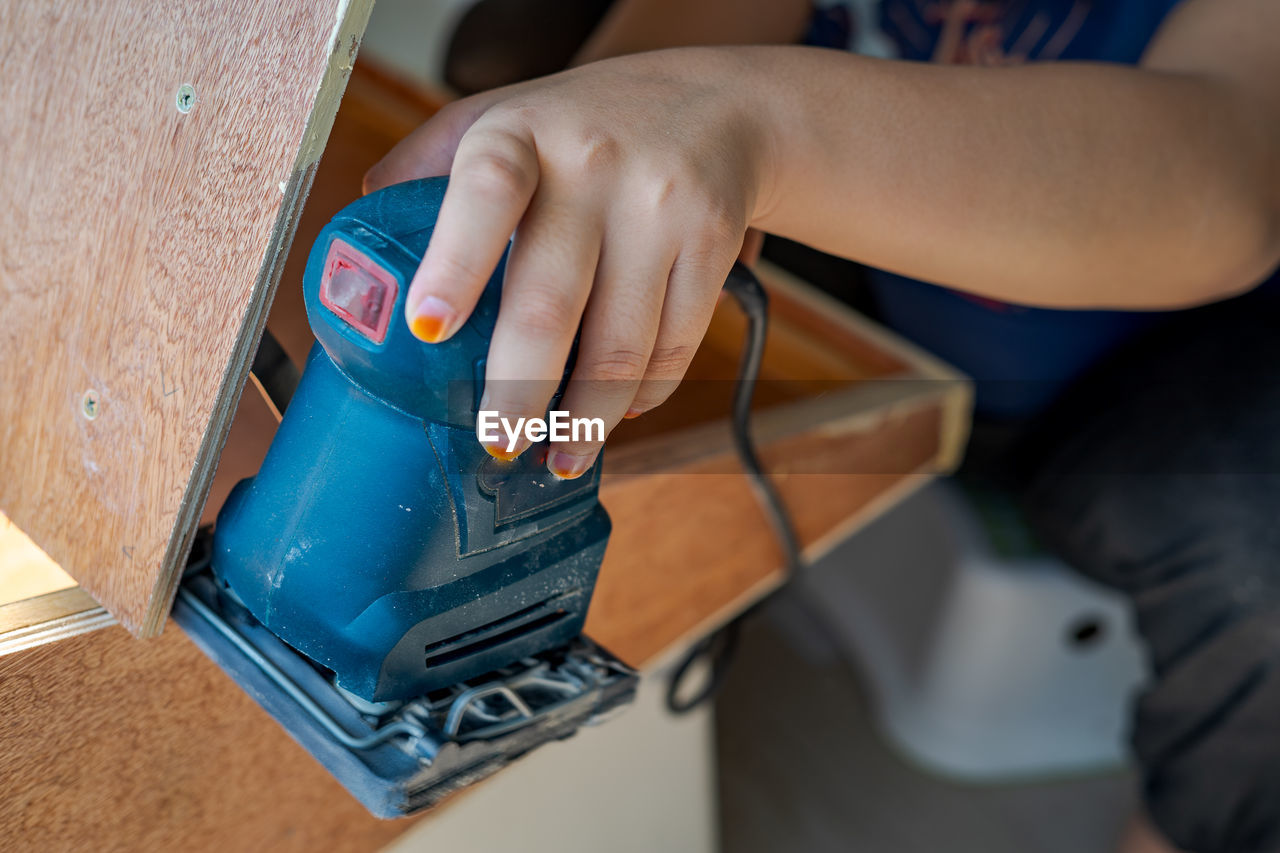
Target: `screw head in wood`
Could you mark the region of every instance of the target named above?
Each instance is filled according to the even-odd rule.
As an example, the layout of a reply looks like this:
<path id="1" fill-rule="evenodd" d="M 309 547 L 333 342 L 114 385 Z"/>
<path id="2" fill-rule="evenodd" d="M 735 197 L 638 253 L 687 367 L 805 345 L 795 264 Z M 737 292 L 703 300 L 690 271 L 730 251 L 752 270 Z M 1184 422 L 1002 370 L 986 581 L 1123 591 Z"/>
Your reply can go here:
<path id="1" fill-rule="evenodd" d="M 91 420 L 96 419 L 100 406 L 99 399 L 96 391 L 89 390 L 84 393 L 82 400 L 82 413 L 86 419 Z"/>
<path id="2" fill-rule="evenodd" d="M 194 88 L 191 84 L 187 83 L 181 85 L 176 94 L 176 106 L 179 112 L 184 114 L 189 113 L 194 106 L 196 99 L 196 92 Z"/>

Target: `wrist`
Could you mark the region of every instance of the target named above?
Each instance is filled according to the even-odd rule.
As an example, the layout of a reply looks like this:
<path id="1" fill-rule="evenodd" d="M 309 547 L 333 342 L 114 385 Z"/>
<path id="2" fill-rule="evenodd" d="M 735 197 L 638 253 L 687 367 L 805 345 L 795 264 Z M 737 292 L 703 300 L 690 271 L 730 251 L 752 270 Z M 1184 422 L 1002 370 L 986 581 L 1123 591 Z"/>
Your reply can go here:
<path id="1" fill-rule="evenodd" d="M 787 47 L 747 48 L 740 57 L 745 65 L 743 95 L 756 142 L 754 149 L 754 204 L 747 220 L 752 227 L 763 227 L 776 210 L 783 181 L 783 170 L 792 127 L 795 94 L 785 83 L 785 60 L 795 52 Z"/>
<path id="2" fill-rule="evenodd" d="M 747 225 L 754 226 L 767 219 L 775 207 L 791 120 L 795 112 L 788 103 L 796 95 L 784 81 L 788 57 L 794 57 L 794 48 L 774 46 L 727 46 L 686 49 L 698 53 L 697 64 L 691 68 L 693 85 L 712 80 L 725 106 L 725 150 L 741 162 Z"/>
<path id="3" fill-rule="evenodd" d="M 814 53 L 814 49 L 794 45 L 733 48 L 737 63 L 735 89 L 753 139 L 751 150 L 754 203 L 749 213 L 749 225 L 767 231 L 775 231 L 780 217 L 785 212 L 787 192 L 795 187 L 794 176 L 788 176 L 789 164 L 802 163 L 818 154 L 807 140 L 812 132 L 812 122 L 809 117 L 812 84 L 806 77 L 807 55 Z"/>

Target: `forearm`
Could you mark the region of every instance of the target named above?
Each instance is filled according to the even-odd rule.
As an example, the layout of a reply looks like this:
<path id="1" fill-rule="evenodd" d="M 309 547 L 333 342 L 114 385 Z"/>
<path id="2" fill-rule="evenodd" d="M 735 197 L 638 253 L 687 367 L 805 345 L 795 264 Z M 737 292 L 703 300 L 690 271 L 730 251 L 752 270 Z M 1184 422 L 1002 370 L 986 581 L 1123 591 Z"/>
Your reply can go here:
<path id="1" fill-rule="evenodd" d="M 732 60 L 749 80 L 749 108 L 760 111 L 772 154 L 752 225 L 879 267 L 1008 301 L 1051 306 L 1176 307 L 1223 297 L 1253 285 L 1278 258 L 1274 138 L 1217 83 L 1205 78 L 1115 66 L 1058 63 L 1014 68 L 974 68 L 881 61 L 805 48 L 754 48 L 738 50 Z"/>

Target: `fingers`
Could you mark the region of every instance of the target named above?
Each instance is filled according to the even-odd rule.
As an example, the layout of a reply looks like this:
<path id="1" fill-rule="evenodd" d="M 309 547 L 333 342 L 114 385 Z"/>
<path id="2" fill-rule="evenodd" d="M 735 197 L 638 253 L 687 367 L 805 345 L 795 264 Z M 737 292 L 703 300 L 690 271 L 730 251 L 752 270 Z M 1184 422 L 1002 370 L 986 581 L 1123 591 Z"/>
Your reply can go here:
<path id="1" fill-rule="evenodd" d="M 599 419 L 600 430 L 583 429 L 574 440 L 553 443 L 548 451 L 547 468 L 562 478 L 576 478 L 586 472 L 596 460 L 606 436 L 628 412 L 650 362 L 662 314 L 662 305 L 673 256 L 659 250 L 659 241 L 637 237 L 627 242 L 606 242 L 583 321 L 576 363 L 560 406 L 574 418 Z"/>
<path id="2" fill-rule="evenodd" d="M 514 424 L 518 418 L 542 418 L 549 402 L 559 384 L 588 298 L 599 257 L 601 241 L 599 221 L 578 195 L 556 200 L 537 194 L 518 228 L 508 261 L 501 302 L 486 365 L 486 385 L 481 409 L 494 411 Z M 490 453 L 500 458 L 513 458 L 529 445 L 523 438 L 514 448 L 486 446 Z"/>
<path id="3" fill-rule="evenodd" d="M 414 335 L 431 344 L 451 338 L 467 319 L 507 247 L 511 235 L 524 216 L 538 182 L 538 162 L 531 137 L 517 128 L 479 125 L 475 125 L 457 149 L 451 177 L 429 245 L 410 286 L 405 303 L 405 319 Z"/>
<path id="4" fill-rule="evenodd" d="M 660 405 L 672 394 L 683 378 L 710 324 L 717 302 L 716 298 L 732 265 L 732 259 L 708 262 L 683 253 L 672 268 L 662 308 L 659 332 L 644 377 L 630 406 L 627 417 L 635 417 Z"/>

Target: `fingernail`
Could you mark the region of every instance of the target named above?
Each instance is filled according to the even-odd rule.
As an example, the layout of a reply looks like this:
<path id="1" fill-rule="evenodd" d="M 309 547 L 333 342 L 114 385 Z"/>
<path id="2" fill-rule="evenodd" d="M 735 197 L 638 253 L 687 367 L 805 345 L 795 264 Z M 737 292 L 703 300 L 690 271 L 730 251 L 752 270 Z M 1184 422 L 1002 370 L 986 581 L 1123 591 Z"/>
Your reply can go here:
<path id="1" fill-rule="evenodd" d="M 633 419 L 638 417 L 645 412 L 640 409 L 630 408 L 624 415 L 624 419 Z"/>
<path id="2" fill-rule="evenodd" d="M 482 443 L 482 446 L 489 455 L 498 460 L 507 462 L 512 461 L 519 456 L 519 451 L 507 452 L 505 445 L 497 444 Z"/>
<path id="3" fill-rule="evenodd" d="M 530 447 L 530 443 L 522 436 L 512 449 L 508 450 L 508 440 L 504 437 L 493 443 L 481 441 L 481 445 L 490 456 L 502 461 L 512 461 L 519 457 L 522 453 Z"/>
<path id="4" fill-rule="evenodd" d="M 590 468 L 594 461 L 594 456 L 583 457 L 571 455 L 557 450 L 548 458 L 548 469 L 556 476 L 562 479 L 575 479 L 581 476 Z"/>
<path id="5" fill-rule="evenodd" d="M 413 308 L 409 323 L 411 332 L 420 340 L 430 343 L 438 343 L 448 336 L 455 317 L 453 309 L 443 299 L 430 295 L 423 299 Z"/>

